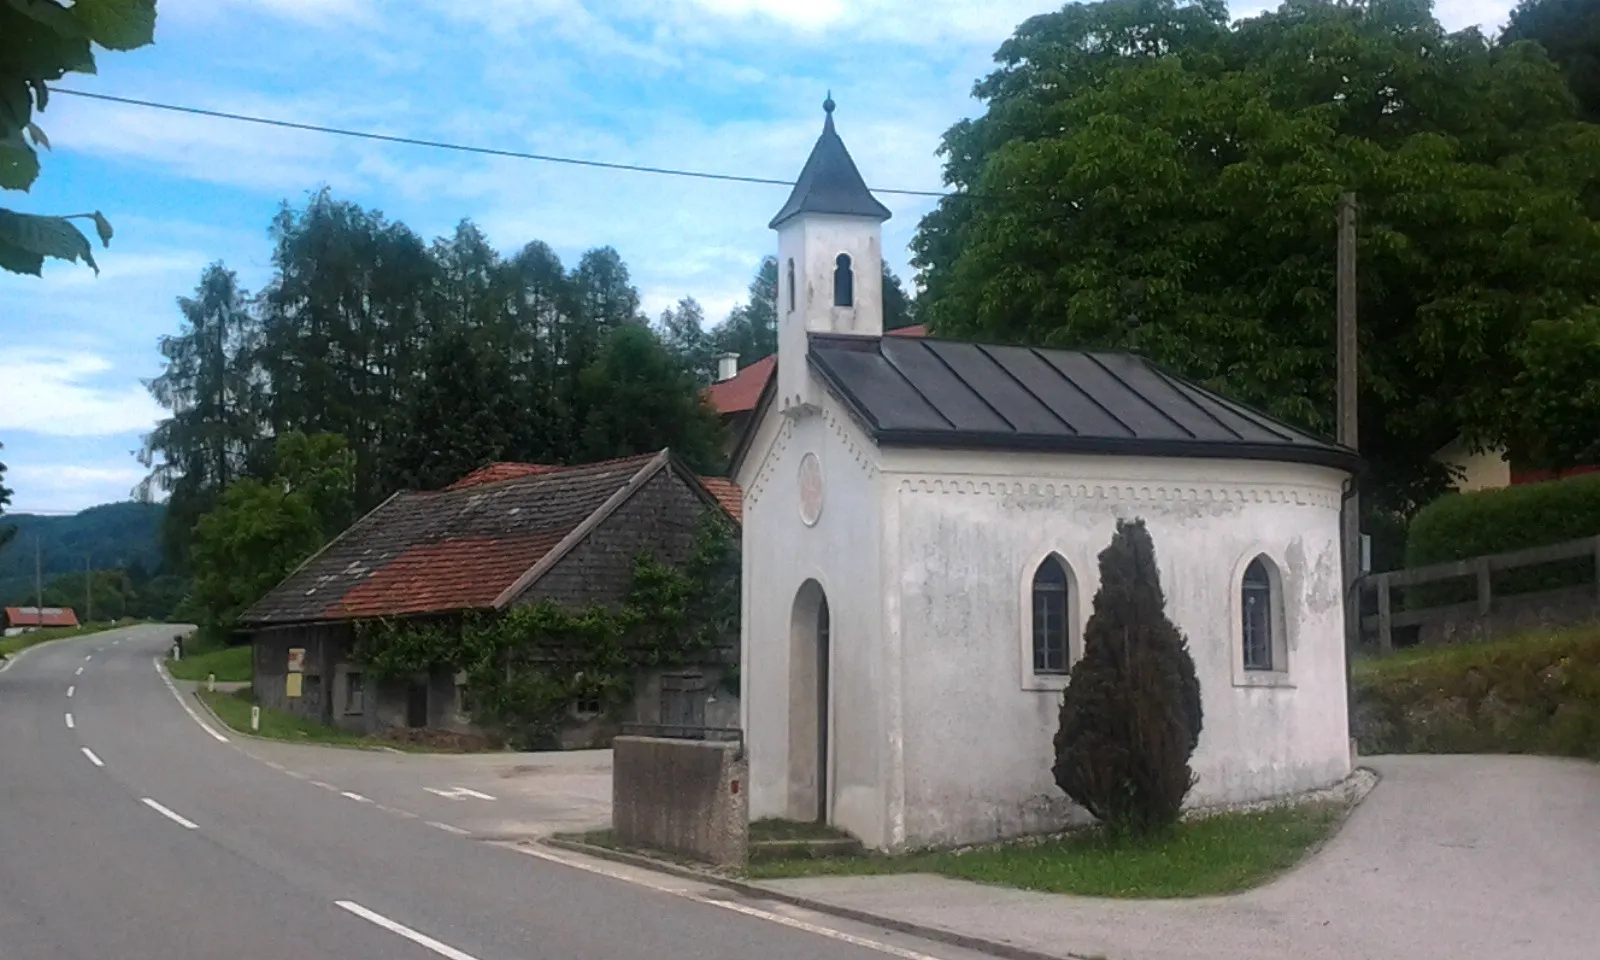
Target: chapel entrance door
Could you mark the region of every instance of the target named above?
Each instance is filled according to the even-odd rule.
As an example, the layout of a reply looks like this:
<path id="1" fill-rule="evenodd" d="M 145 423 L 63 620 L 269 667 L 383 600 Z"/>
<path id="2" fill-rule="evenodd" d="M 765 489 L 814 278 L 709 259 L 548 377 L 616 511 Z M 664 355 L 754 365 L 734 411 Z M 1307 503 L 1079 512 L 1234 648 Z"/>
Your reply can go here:
<path id="1" fill-rule="evenodd" d="M 809 580 L 798 590 L 792 610 L 788 708 L 789 718 L 789 778 L 788 815 L 791 819 L 827 823 L 831 812 L 830 749 L 832 718 L 831 695 L 831 618 L 826 596 L 816 580 Z"/>

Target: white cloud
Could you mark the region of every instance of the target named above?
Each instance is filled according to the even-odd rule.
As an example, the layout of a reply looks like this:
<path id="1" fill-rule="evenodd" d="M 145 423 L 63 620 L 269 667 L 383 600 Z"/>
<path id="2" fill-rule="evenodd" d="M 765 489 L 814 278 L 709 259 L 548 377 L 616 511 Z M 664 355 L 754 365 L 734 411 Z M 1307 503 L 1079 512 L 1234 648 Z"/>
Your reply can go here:
<path id="1" fill-rule="evenodd" d="M 31 348 L 9 349 L 0 357 L 0 429 L 19 430 L 54 436 L 92 437 L 148 430 L 163 412 L 141 385 L 123 376 L 107 376 L 115 367 L 109 359 L 93 353 Z"/>
<path id="2" fill-rule="evenodd" d="M 9 512 L 43 511 L 47 512 L 76 511 L 93 504 L 126 500 L 136 485 L 144 478 L 145 472 L 135 464 L 125 467 L 95 466 L 63 462 L 15 463 L 8 472 L 8 485 L 17 491 L 15 507 Z"/>

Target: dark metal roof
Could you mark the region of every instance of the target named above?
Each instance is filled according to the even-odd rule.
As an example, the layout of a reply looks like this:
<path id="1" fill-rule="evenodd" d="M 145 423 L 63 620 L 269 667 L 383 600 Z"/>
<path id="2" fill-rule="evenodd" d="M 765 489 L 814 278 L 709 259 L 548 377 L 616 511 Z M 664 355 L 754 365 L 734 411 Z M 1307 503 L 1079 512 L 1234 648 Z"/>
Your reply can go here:
<path id="1" fill-rule="evenodd" d="M 1311 463 L 1354 471 L 1362 464 L 1356 452 L 1305 432 L 1168 373 L 1129 353 L 1050 350 L 943 340 L 811 334 L 809 362 L 879 444 L 1107 454 L 1248 459 Z"/>
<path id="2" fill-rule="evenodd" d="M 786 203 L 768 224 L 774 230 L 793 217 L 805 213 L 817 213 L 864 217 L 882 221 L 891 218 L 891 212 L 871 194 L 833 124 L 833 102 L 830 96 L 824 105 L 826 115 L 824 129 L 816 143 Z"/>

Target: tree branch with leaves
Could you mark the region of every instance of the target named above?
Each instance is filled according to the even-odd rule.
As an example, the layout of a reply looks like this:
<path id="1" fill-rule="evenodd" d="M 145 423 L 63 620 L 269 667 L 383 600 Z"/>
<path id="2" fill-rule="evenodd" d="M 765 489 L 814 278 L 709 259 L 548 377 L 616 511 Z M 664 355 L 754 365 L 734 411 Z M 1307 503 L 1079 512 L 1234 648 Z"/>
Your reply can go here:
<path id="1" fill-rule="evenodd" d="M 154 42 L 155 0 L 77 0 L 69 5 L 53 0 L 0 0 L 0 189 L 28 191 L 41 173 L 37 148 L 50 149 L 49 140 L 32 115 L 45 111 L 51 97 L 48 84 L 71 72 L 95 74 L 94 45 L 113 50 L 131 50 Z M 86 263 L 98 272 L 89 240 L 71 221 L 80 219 L 92 222 L 102 245 L 109 245 L 113 227 L 99 211 L 64 215 L 28 214 L 0 206 L 0 270 L 40 276 L 46 257 Z"/>

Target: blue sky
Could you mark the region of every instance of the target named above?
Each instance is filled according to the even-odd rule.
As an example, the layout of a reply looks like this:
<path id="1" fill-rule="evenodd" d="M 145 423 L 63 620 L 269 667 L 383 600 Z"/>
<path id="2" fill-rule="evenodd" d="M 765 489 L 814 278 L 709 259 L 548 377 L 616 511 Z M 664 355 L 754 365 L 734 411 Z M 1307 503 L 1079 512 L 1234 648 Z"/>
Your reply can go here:
<path id="1" fill-rule="evenodd" d="M 629 163 L 792 179 L 821 126 L 820 101 L 830 88 L 840 105 L 835 119 L 871 186 L 939 189 L 938 138 L 951 123 L 976 112 L 971 83 L 989 69 L 993 51 L 1022 19 L 1056 5 L 1032 0 L 160 0 L 156 44 L 137 52 L 101 54 L 98 77 L 69 76 L 61 85 L 150 100 L 408 136 Z M 268 223 L 281 200 L 297 203 L 319 185 L 405 222 L 427 239 L 446 233 L 464 216 L 476 221 L 503 252 L 544 239 L 571 265 L 584 249 L 609 244 L 620 250 L 652 316 L 681 296 L 696 296 L 714 322 L 740 299 L 756 264 L 775 242 L 764 224 L 786 196 L 782 187 L 713 183 L 459 154 L 232 123 L 62 96 L 39 119 L 55 146 L 31 195 L 6 194 L 5 203 L 34 213 L 103 209 L 118 231 L 97 275 L 81 267 L 48 263 L 43 280 L 0 273 L 0 439 L 16 510 L 68 511 L 125 497 L 144 473 L 132 455 L 161 412 L 140 384 L 160 371 L 157 338 L 178 329 L 177 297 L 191 292 L 204 265 L 223 259 L 253 292 L 268 276 Z M 909 279 L 906 245 L 931 200 L 884 195 L 895 216 L 886 226 L 885 248 L 892 267 Z M 1437 10 L 1448 27 L 1503 24 L 1510 0 L 1445 0 Z M 1235 16 L 1262 8 L 1236 4 Z"/>

